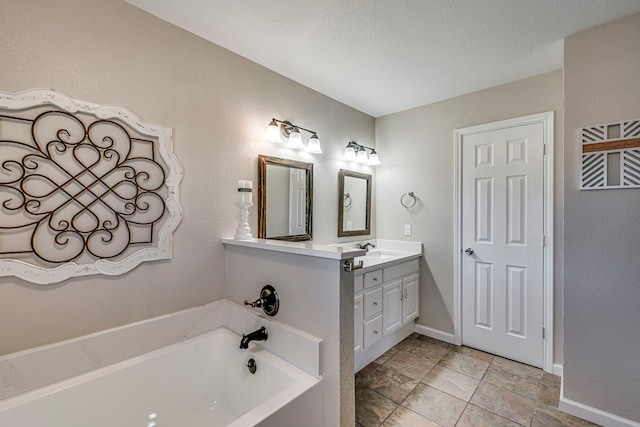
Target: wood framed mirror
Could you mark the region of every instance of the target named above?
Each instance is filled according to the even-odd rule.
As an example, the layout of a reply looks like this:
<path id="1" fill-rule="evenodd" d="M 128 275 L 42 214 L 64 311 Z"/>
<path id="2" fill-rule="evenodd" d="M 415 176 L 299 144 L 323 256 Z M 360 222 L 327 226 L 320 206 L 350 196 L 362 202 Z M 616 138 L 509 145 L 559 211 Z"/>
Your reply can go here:
<path id="1" fill-rule="evenodd" d="M 339 208 L 338 219 L 338 237 L 365 235 L 370 234 L 371 202 L 371 175 L 342 169 L 339 172 L 339 197 L 338 204 Z"/>
<path id="2" fill-rule="evenodd" d="M 312 205 L 313 183 L 313 164 L 268 156 L 258 155 L 259 175 L 258 198 L 258 238 L 294 241 L 312 240 Z"/>

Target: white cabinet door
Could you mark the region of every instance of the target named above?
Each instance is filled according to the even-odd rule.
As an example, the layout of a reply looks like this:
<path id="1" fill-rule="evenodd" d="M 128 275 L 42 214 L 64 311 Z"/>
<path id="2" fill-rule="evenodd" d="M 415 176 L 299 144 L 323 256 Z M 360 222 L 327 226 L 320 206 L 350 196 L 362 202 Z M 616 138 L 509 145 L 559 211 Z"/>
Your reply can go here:
<path id="1" fill-rule="evenodd" d="M 402 311 L 403 325 L 415 319 L 419 316 L 419 274 L 414 274 L 406 277 L 402 280 L 403 284 L 403 302 Z"/>
<path id="2" fill-rule="evenodd" d="M 357 352 L 363 349 L 363 296 L 359 295 L 354 298 L 354 352 L 358 353 Z"/>
<path id="3" fill-rule="evenodd" d="M 402 300 L 403 298 L 403 282 L 401 278 L 390 282 L 383 285 L 383 334 L 385 335 L 398 329 L 402 326 L 403 318 Z"/>

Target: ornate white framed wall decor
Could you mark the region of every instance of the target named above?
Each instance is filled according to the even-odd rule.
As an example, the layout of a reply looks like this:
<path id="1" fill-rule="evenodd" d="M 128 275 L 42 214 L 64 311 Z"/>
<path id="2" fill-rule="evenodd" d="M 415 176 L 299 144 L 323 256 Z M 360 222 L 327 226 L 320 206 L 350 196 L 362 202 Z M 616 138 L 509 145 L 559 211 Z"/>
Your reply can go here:
<path id="1" fill-rule="evenodd" d="M 100 105 L 71 98 L 61 92 L 45 89 L 34 89 L 16 94 L 0 92 L 0 276 L 13 276 L 38 284 L 58 283 L 71 277 L 96 274 L 117 275 L 130 271 L 142 262 L 172 258 L 172 235 L 182 217 L 178 196 L 182 170 L 172 150 L 172 128 L 143 122 L 138 116 L 120 106 Z"/>

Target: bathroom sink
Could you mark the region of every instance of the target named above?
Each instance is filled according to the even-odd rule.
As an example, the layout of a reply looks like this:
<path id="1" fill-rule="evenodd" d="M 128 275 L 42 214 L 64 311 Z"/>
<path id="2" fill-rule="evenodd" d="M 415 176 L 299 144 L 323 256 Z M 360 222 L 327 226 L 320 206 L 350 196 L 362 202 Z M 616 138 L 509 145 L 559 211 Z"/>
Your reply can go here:
<path id="1" fill-rule="evenodd" d="M 374 250 L 372 251 L 368 251 L 365 256 L 366 258 L 381 259 L 391 258 L 397 255 L 398 254 L 387 252 L 385 252 L 381 250 Z"/>

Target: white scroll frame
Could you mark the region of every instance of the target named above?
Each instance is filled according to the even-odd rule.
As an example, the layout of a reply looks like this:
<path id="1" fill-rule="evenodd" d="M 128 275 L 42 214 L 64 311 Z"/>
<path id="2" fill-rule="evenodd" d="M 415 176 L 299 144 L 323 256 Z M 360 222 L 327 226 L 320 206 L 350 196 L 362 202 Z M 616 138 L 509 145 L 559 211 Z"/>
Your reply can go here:
<path id="1" fill-rule="evenodd" d="M 122 258 L 107 259 L 99 258 L 95 262 L 80 264 L 72 261 L 51 267 L 40 266 L 22 260 L 0 257 L 0 277 L 13 276 L 40 285 L 56 284 L 72 277 L 100 274 L 111 276 L 127 273 L 143 262 L 172 258 L 172 236 L 182 217 L 182 211 L 179 202 L 179 186 L 182 176 L 182 169 L 172 150 L 172 128 L 147 123 L 126 108 L 114 105 L 101 105 L 72 98 L 61 92 L 49 89 L 33 89 L 15 94 L 0 92 L 0 115 L 36 107 L 51 107 L 51 111 L 58 111 L 70 114 L 83 113 L 95 116 L 96 121 L 107 120 L 115 122 L 140 134 L 153 138 L 157 146 L 157 152 L 165 170 L 164 189 L 166 196 L 164 200 L 165 211 L 161 226 L 153 232 L 155 244 L 131 252 Z"/>

